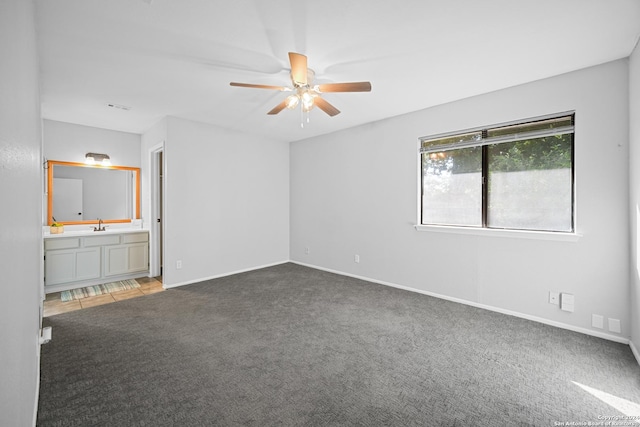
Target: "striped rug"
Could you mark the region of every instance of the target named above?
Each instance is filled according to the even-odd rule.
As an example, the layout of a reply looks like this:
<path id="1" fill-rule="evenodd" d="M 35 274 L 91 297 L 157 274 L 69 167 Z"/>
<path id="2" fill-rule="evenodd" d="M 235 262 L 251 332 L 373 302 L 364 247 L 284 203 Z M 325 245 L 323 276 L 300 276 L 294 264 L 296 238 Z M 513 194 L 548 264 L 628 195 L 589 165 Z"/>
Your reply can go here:
<path id="1" fill-rule="evenodd" d="M 61 301 L 66 302 L 76 299 L 80 299 L 93 296 L 126 290 L 137 288 L 141 287 L 136 280 L 124 280 L 120 281 L 103 284 L 76 289 L 69 290 L 61 292 Z"/>

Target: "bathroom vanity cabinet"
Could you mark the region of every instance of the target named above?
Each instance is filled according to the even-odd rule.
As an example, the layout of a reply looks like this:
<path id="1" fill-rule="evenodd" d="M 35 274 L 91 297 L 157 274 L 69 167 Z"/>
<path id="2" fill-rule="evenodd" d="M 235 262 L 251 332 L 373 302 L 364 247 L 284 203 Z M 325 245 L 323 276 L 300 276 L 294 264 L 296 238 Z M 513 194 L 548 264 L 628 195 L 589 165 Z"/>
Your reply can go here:
<path id="1" fill-rule="evenodd" d="M 45 264 L 45 289 L 47 293 L 55 292 L 92 285 L 128 279 L 142 276 L 149 271 L 149 234 L 145 229 L 125 232 L 95 232 L 91 234 L 83 234 L 55 235 L 45 236 L 44 242 Z"/>

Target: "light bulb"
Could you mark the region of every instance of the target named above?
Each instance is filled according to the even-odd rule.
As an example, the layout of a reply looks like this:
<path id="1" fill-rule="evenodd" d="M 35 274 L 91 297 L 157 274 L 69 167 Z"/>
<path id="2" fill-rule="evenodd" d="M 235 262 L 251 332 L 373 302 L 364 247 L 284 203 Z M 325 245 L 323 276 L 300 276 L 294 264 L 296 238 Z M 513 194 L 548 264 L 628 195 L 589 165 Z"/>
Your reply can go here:
<path id="1" fill-rule="evenodd" d="M 285 101 L 286 105 L 286 108 L 291 109 L 295 109 L 299 102 L 299 98 L 298 95 L 293 94 L 289 96 L 288 96 Z"/>
<path id="2" fill-rule="evenodd" d="M 89 156 L 85 158 L 85 163 L 91 165 L 95 164 L 95 160 L 94 157 Z"/>
<path id="3" fill-rule="evenodd" d="M 303 111 L 310 111 L 314 106 L 314 96 L 308 92 L 304 92 L 301 96 L 302 106 Z"/>

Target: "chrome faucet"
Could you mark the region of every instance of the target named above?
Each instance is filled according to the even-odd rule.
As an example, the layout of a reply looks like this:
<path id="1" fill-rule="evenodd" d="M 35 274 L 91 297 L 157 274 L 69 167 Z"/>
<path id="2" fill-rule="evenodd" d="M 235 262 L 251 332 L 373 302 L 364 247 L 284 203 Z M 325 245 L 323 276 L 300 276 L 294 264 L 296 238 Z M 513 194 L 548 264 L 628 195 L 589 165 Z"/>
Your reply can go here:
<path id="1" fill-rule="evenodd" d="M 102 221 L 99 217 L 98 220 L 98 226 L 96 227 L 94 227 L 94 231 L 106 231 L 106 230 L 105 226 L 102 225 Z"/>

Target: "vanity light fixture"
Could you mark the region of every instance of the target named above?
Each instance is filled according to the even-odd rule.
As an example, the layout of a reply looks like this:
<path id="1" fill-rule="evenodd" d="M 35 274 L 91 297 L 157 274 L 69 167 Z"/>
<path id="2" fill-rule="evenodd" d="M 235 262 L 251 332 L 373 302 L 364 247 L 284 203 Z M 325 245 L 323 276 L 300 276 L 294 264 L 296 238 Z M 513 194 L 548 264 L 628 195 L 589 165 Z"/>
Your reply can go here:
<path id="1" fill-rule="evenodd" d="M 87 153 L 85 156 L 85 163 L 88 164 L 92 165 L 96 164 L 100 164 L 103 166 L 110 166 L 111 164 L 110 158 L 107 154 L 93 153 Z"/>

